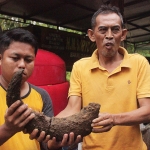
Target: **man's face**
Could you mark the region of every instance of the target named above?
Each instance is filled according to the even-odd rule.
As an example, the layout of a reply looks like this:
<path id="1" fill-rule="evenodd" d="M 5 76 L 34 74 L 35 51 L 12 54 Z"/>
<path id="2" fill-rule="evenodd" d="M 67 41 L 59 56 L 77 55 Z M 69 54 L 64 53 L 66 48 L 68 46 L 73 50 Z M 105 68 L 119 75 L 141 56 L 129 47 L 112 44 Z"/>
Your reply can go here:
<path id="1" fill-rule="evenodd" d="M 96 21 L 96 25 L 92 32 L 93 33 L 94 41 L 96 42 L 97 46 L 98 49 L 101 55 L 105 57 L 113 57 L 116 53 L 117 52 L 120 45 L 121 41 L 123 41 L 126 35 L 126 30 L 121 28 L 121 21 L 120 17 L 116 14 L 114 13 L 110 13 L 112 14 L 101 14 L 97 16 Z"/>
<path id="2" fill-rule="evenodd" d="M 1 70 L 2 76 L 5 81 L 5 82 L 9 83 L 14 73 L 18 71 L 19 69 L 23 68 L 24 70 L 23 77 L 23 81 L 25 81 L 29 78 L 33 71 L 34 65 L 35 55 L 34 48 L 30 45 L 25 43 L 19 42 L 14 42 L 12 43 L 11 43 L 7 50 L 6 49 L 2 56 L 1 54 L 0 57 Z"/>

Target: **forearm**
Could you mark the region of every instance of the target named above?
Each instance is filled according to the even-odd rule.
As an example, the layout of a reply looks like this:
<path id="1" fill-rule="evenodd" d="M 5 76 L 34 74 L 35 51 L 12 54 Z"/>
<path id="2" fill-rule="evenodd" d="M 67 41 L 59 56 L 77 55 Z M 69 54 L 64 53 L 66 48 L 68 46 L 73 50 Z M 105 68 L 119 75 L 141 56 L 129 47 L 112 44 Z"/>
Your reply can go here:
<path id="1" fill-rule="evenodd" d="M 78 111 L 71 110 L 70 112 L 70 109 L 65 108 L 63 111 L 62 111 L 56 116 L 54 117 L 62 118 L 70 116 L 78 112 Z"/>
<path id="2" fill-rule="evenodd" d="M 76 113 L 80 112 L 81 108 L 81 97 L 77 96 L 70 96 L 68 103 L 65 109 L 59 113 L 56 117 L 57 117 L 61 118 L 70 116 Z"/>
<path id="3" fill-rule="evenodd" d="M 124 113 L 116 114 L 113 115 L 114 125 L 132 125 L 148 122 L 150 122 L 150 106 L 145 106 L 141 107 L 135 110 L 128 112 Z"/>
<path id="4" fill-rule="evenodd" d="M 4 124 L 0 126 L 0 145 L 4 144 L 5 142 L 15 134 L 14 132 L 9 130 L 9 129 L 6 128 L 5 124 Z"/>

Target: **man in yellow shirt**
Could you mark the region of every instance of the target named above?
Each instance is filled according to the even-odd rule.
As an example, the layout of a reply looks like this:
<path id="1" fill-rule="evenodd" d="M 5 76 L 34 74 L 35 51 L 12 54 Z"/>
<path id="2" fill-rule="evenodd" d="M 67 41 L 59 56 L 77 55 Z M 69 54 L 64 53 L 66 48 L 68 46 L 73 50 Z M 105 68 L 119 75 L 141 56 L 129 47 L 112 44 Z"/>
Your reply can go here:
<path id="1" fill-rule="evenodd" d="M 74 63 L 72 71 L 70 80 L 69 99 L 68 104 L 64 110 L 58 114 L 58 117 L 62 117 L 66 116 L 71 115 L 80 111 L 82 107 L 87 106 L 91 102 L 95 102 L 101 105 L 100 113 L 98 118 L 94 119 L 91 125 L 93 129 L 91 134 L 83 138 L 82 150 L 147 150 L 146 146 L 142 139 L 139 124 L 145 122 L 150 121 L 150 69 L 148 61 L 142 56 L 138 54 L 128 54 L 127 50 L 122 47 L 120 47 L 120 43 L 126 38 L 127 31 L 124 27 L 123 19 L 122 16 L 116 7 L 106 6 L 101 6 L 98 11 L 94 13 L 91 22 L 92 28 L 88 30 L 88 36 L 92 42 L 96 42 L 97 48 L 93 53 L 91 57 L 84 58 Z"/>
<path id="2" fill-rule="evenodd" d="M 45 90 L 35 86 L 27 82 L 27 80 L 31 75 L 33 71 L 34 67 L 34 63 L 36 54 L 38 49 L 37 42 L 33 34 L 26 30 L 19 28 L 15 28 L 17 29 L 12 29 L 5 32 L 0 36 L 0 63 L 1 67 L 0 84 L 0 116 L 1 114 L 0 121 L 0 150 L 38 150 L 42 149 L 43 150 L 48 148 L 51 149 L 56 150 L 63 146 L 67 146 L 68 144 L 72 144 L 74 141 L 74 136 L 72 132 L 68 142 L 68 135 L 65 134 L 63 139 L 61 142 L 57 143 L 55 138 L 53 138 L 52 143 L 48 142 L 50 135 L 48 135 L 44 140 L 45 134 L 44 130 L 38 138 L 37 136 L 38 130 L 36 129 L 29 135 L 22 132 L 26 124 L 32 119 L 33 119 L 34 115 L 31 110 L 32 109 L 39 112 L 43 112 L 46 116 L 52 117 L 53 113 L 52 102 L 49 95 Z M 11 105 L 8 109 L 6 103 L 6 91 L 9 83 L 14 73 L 20 69 L 24 69 L 23 78 L 21 88 L 21 99 L 25 102 L 22 104 L 19 100 Z"/>

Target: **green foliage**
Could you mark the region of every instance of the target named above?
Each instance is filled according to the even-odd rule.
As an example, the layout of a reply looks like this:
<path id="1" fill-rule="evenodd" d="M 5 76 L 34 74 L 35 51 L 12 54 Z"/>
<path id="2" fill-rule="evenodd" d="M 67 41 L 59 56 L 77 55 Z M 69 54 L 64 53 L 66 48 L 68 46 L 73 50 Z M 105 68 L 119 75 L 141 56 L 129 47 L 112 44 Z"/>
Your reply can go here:
<path id="1" fill-rule="evenodd" d="M 69 81 L 70 81 L 70 77 L 71 73 L 72 72 L 66 71 L 66 80 Z"/>
<path id="2" fill-rule="evenodd" d="M 66 28 L 62 27 L 59 27 L 59 30 L 66 31 L 66 32 L 70 32 L 82 35 L 83 34 L 85 33 L 78 31 Z"/>
<path id="3" fill-rule="evenodd" d="M 24 20 L 19 18 L 13 17 L 12 17 L 0 14 L 0 26 L 2 31 L 5 30 L 6 30 L 18 27 L 24 27 L 28 25 L 29 24 L 26 24 L 22 21 Z"/>
<path id="4" fill-rule="evenodd" d="M 49 28 L 58 29 L 63 31 L 70 32 L 78 34 L 85 34 L 85 33 L 78 31 L 66 28 L 60 27 L 54 26 L 56 25 L 47 24 L 31 20 L 23 20 L 22 18 L 18 18 L 14 17 L 1 14 L 0 15 L 0 26 L 2 31 L 5 30 L 11 29 L 12 28 L 21 27 L 25 27 L 31 25 L 29 24 L 36 25 Z"/>
<path id="5" fill-rule="evenodd" d="M 134 45 L 131 43 L 127 43 L 127 49 L 128 53 L 134 53 Z"/>

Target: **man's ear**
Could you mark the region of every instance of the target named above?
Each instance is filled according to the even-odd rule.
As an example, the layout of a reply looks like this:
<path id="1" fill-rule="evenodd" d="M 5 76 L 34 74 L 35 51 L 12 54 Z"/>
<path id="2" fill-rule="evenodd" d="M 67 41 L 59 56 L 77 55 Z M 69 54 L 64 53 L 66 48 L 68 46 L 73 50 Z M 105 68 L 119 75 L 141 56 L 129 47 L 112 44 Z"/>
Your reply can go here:
<path id="1" fill-rule="evenodd" d="M 89 39 L 93 42 L 95 42 L 95 40 L 94 31 L 92 29 L 88 29 L 88 35 Z"/>
<path id="2" fill-rule="evenodd" d="M 127 34 L 127 29 L 123 29 L 122 32 L 121 42 L 122 40 L 123 42 L 126 38 Z"/>

